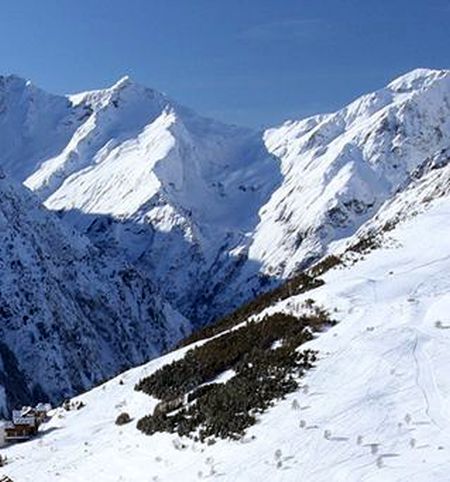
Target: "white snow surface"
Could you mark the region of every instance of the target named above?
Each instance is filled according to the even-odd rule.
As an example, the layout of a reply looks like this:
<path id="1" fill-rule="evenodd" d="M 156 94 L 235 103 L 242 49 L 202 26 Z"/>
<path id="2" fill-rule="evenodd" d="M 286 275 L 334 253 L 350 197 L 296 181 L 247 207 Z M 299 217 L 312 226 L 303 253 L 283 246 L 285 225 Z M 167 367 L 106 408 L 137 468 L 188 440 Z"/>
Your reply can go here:
<path id="1" fill-rule="evenodd" d="M 15 480 L 36 481 L 36 473 L 45 481 L 82 481 L 94 479 L 104 481 L 186 481 L 202 479 L 232 481 L 278 480 L 283 481 L 405 481 L 412 482 L 447 481 L 450 470 L 450 381 L 448 374 L 450 359 L 450 227 L 449 170 L 448 166 L 427 173 L 394 201 L 385 204 L 379 214 L 379 223 L 396 220 L 396 227 L 383 235 L 383 246 L 324 274 L 325 285 L 272 306 L 268 311 L 301 312 L 304 299 L 310 298 L 328 310 L 339 323 L 306 345 L 319 351 L 319 360 L 302 381 L 301 388 L 264 414 L 242 442 L 220 441 L 210 447 L 168 434 L 143 435 L 135 427 L 135 421 L 152 410 L 157 401 L 132 389 L 139 379 L 183 354 L 188 347 L 131 370 L 77 398 L 86 402 L 86 407 L 73 413 L 57 409 L 38 439 L 4 449 L 11 463 L 1 470 Z M 119 427 L 114 424 L 115 416 L 126 410 L 134 419 L 132 423 Z M 406 216 L 405 208 L 414 204 Z M 294 399 L 300 407 L 293 408 Z"/>
<path id="2" fill-rule="evenodd" d="M 409 183 L 412 172 L 450 145 L 450 71 L 418 69 L 399 78 L 384 88 L 360 98 L 338 112 L 286 123 L 262 133 L 227 125 L 201 117 L 165 96 L 126 77 L 110 88 L 71 96 L 53 96 L 16 77 L 3 77 L 0 86 L 0 147 L 4 169 L 39 194 L 49 209 L 64 211 L 66 219 L 83 231 L 103 250 L 109 250 L 116 256 L 125 253 L 127 258 L 151 277 L 174 306 L 196 323 L 204 323 L 292 274 L 324 254 L 331 243 L 350 236 L 377 213 L 381 205 Z"/>

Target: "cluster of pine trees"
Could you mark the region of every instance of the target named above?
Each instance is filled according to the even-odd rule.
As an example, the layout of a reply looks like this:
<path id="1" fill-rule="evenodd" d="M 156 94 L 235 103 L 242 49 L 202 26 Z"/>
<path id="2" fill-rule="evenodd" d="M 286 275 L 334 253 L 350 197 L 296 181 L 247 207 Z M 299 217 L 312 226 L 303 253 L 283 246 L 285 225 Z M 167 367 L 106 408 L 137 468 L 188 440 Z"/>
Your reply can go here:
<path id="1" fill-rule="evenodd" d="M 281 313 L 267 316 L 258 322 L 249 321 L 240 327 L 225 333 L 187 352 L 183 358 L 163 367 L 137 384 L 136 389 L 163 400 L 173 400 L 178 397 L 183 397 L 184 405 L 171 413 L 156 412 L 139 420 L 138 428 L 148 434 L 163 431 L 190 436 L 201 441 L 215 437 L 235 439 L 241 437 L 247 428 L 255 423 L 257 414 L 262 412 L 272 405 L 275 400 L 283 397 L 297 388 L 299 379 L 305 371 L 312 367 L 316 359 L 316 353 L 310 350 L 297 350 L 301 345 L 313 338 L 315 332 L 332 323 L 327 312 L 317 308 L 299 318 Z M 212 383 L 220 374 L 233 369 L 234 375 L 226 383 Z"/>

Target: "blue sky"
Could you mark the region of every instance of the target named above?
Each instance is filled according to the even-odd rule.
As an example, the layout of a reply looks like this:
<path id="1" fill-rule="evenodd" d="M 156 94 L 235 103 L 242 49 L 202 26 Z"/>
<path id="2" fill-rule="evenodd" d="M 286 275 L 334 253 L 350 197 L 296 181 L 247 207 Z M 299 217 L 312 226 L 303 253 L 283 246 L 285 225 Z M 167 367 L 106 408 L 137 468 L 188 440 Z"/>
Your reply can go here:
<path id="1" fill-rule="evenodd" d="M 334 110 L 361 94 L 380 87 L 396 76 L 416 67 L 450 68 L 450 0 L 95 0 L 0 0 L 0 72 L 21 74 L 49 91 L 60 93 L 73 92 L 110 85 L 126 73 L 140 82 L 164 92 L 201 113 L 228 121 L 257 127 L 274 124 L 288 118 L 300 118 L 314 113 Z"/>

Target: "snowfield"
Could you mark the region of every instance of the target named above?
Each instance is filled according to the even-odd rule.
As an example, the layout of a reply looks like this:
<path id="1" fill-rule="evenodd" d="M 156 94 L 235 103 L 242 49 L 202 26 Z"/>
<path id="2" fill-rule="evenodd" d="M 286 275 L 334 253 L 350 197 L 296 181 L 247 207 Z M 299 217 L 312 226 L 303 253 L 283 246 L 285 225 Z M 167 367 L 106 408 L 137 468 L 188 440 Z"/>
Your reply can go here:
<path id="1" fill-rule="evenodd" d="M 319 361 L 302 381 L 301 388 L 264 414 L 241 442 L 219 441 L 210 447 L 168 434 L 143 435 L 135 427 L 136 420 L 150 412 L 156 401 L 132 388 L 139 379 L 184 353 L 185 348 L 133 369 L 78 397 L 87 405 L 79 411 L 67 412 L 60 408 L 54 411 L 52 420 L 43 426 L 38 439 L 4 449 L 10 463 L 0 470 L 16 481 L 35 481 L 37 476 L 46 481 L 173 481 L 207 480 L 242 481 L 276 480 L 285 481 L 447 481 L 450 470 L 450 349 L 450 224 L 450 199 L 444 196 L 417 206 L 418 214 L 409 216 L 384 235 L 383 247 L 324 274 L 325 286 L 283 301 L 268 310 L 297 313 L 306 297 L 327 308 L 339 323 L 307 345 L 319 351 Z M 134 418 L 130 424 L 119 427 L 114 424 L 115 416 L 126 410 Z M 389 219 L 400 207 L 386 205 L 383 211 Z M 410 192 L 410 200 L 426 185 L 425 181 Z"/>

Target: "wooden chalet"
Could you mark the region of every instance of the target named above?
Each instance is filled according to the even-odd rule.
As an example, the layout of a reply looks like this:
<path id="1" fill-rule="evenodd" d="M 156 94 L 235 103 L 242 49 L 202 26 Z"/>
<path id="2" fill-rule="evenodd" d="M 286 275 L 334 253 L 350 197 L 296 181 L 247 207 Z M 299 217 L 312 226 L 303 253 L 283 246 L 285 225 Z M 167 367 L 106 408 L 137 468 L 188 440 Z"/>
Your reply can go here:
<path id="1" fill-rule="evenodd" d="M 36 434 L 41 423 L 47 419 L 47 414 L 51 407 L 49 404 L 39 404 L 35 407 L 24 407 L 20 410 L 12 410 L 12 421 L 5 421 L 0 423 L 0 446 L 4 445 L 9 442 L 18 442 L 28 440 Z"/>
<path id="2" fill-rule="evenodd" d="M 28 440 L 37 433 L 38 428 L 35 423 L 35 419 L 32 420 L 23 418 L 23 419 L 16 422 L 9 421 L 4 423 L 5 439 L 6 442 L 14 442 Z"/>

